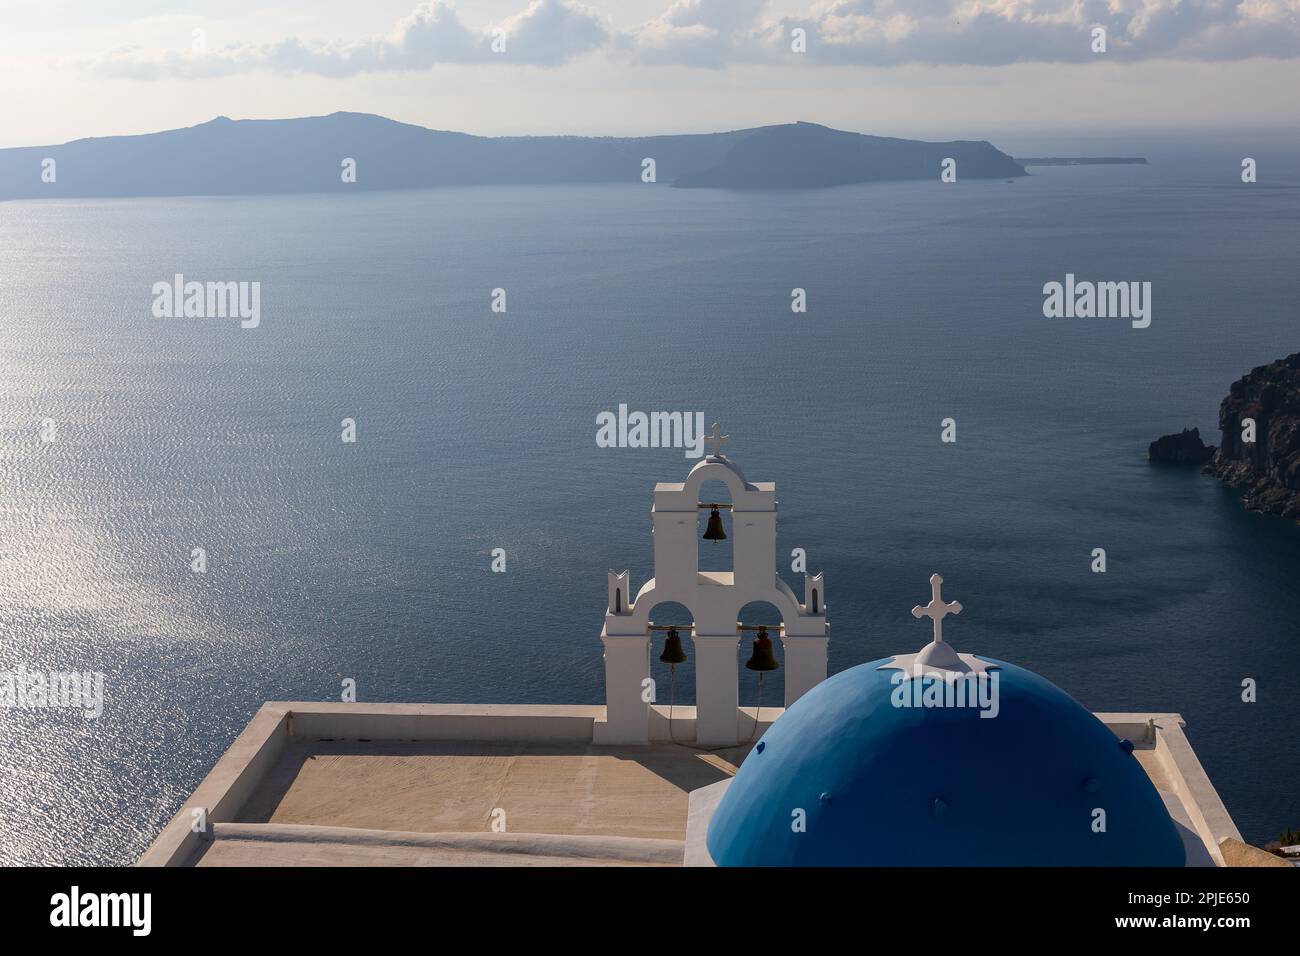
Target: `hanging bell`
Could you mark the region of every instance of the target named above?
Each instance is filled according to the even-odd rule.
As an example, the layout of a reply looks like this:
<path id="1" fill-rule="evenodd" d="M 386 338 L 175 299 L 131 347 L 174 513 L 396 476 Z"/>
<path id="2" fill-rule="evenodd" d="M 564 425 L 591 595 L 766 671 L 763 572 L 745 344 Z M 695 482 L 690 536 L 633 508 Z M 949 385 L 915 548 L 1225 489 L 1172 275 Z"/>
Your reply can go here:
<path id="1" fill-rule="evenodd" d="M 674 665 L 682 663 L 687 660 L 679 634 L 676 628 L 670 627 L 667 633 L 664 649 L 658 660 L 662 662 Z"/>
<path id="2" fill-rule="evenodd" d="M 717 541 L 726 539 L 727 537 L 718 508 L 715 505 L 712 509 L 703 538 L 705 540 Z"/>
<path id="3" fill-rule="evenodd" d="M 772 642 L 768 635 L 765 627 L 760 627 L 756 637 L 754 638 L 752 655 L 746 665 L 748 669 L 758 671 L 772 671 L 778 669 L 780 665 L 774 655 Z"/>

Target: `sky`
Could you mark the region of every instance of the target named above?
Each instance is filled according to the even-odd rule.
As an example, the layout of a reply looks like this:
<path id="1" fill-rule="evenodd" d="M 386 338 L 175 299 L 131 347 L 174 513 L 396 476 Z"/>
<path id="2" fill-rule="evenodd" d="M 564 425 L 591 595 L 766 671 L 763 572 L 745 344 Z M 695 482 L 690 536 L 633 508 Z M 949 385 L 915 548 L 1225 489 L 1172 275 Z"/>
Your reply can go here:
<path id="1" fill-rule="evenodd" d="M 590 0 L 431 0 L 219 0 L 2 0 L 0 21 L 0 147 L 55 144 L 82 137 L 149 132 L 204 123 L 214 117 L 267 118 L 326 114 L 339 110 L 370 112 L 429 127 L 485 134 L 641 134 L 709 131 L 804 120 L 867 133 L 935 139 L 991 138 L 995 133 L 1300 128 L 1300 0 Z M 1095 28 L 1105 29 L 1105 52 L 1096 50 Z"/>

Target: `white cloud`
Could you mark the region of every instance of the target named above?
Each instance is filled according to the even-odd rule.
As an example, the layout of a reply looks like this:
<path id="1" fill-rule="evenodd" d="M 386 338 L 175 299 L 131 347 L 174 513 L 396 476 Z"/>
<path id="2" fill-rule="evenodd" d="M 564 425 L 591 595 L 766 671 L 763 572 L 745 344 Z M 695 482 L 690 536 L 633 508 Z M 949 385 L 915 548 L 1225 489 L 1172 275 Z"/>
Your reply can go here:
<path id="1" fill-rule="evenodd" d="M 551 67 L 604 45 L 610 36 L 597 12 L 565 0 L 533 0 L 526 9 L 498 24 L 475 30 L 465 25 L 452 5 L 444 0 L 431 0 L 416 7 L 412 13 L 398 21 L 391 33 L 341 41 L 313 42 L 293 37 L 264 44 L 232 44 L 202 52 L 132 47 L 117 49 L 84 64 L 91 72 L 102 76 L 147 79 L 168 77 L 199 78 L 230 75 L 260 69 L 281 73 L 306 73 L 338 78 L 365 72 L 424 70 L 438 64 L 499 62 Z M 493 51 L 494 30 L 505 31 L 504 52 Z"/>
<path id="2" fill-rule="evenodd" d="M 619 38 L 618 47 L 633 54 L 638 61 L 651 64 L 678 64 L 707 67 L 721 67 L 738 60 L 752 60 L 759 47 L 760 19 L 766 0 L 675 0 L 665 13 Z"/>
<path id="3" fill-rule="evenodd" d="M 599 14 L 592 9 L 572 3 L 562 3 L 557 0 L 535 0 L 527 9 L 498 25 L 508 36 L 507 47 L 512 61 L 517 50 L 522 62 L 540 66 L 558 66 L 577 55 L 604 46 L 611 37 Z"/>
<path id="4" fill-rule="evenodd" d="M 229 45 L 203 53 L 133 47 L 115 50 L 85 64 L 98 75 L 139 78 L 223 76 L 257 70 L 339 77 L 368 72 L 424 70 L 442 63 L 510 63 L 555 68 L 596 49 L 642 64 L 720 68 L 745 63 L 794 63 L 883 66 L 907 64 L 1002 65 L 1020 62 L 1075 63 L 1161 59 L 1220 61 L 1257 57 L 1294 58 L 1300 55 L 1300 0 L 815 0 L 804 16 L 768 16 L 768 0 L 673 0 L 663 14 L 621 34 L 610 31 L 600 13 L 573 0 L 535 0 L 519 13 L 494 25 L 468 27 L 446 0 L 430 0 L 399 21 L 390 33 L 329 42 L 312 42 L 293 37 L 270 43 Z M 807 31 L 807 53 L 800 57 L 790 51 L 791 31 L 798 26 Z M 1092 53 L 1092 27 L 1107 29 L 1107 53 Z M 506 52 L 498 54 L 491 50 L 493 28 L 506 32 Z"/>
<path id="5" fill-rule="evenodd" d="M 679 0 L 661 17 L 645 23 L 620 39 L 619 46 L 644 62 L 716 67 L 731 62 L 791 61 L 791 31 L 798 26 L 807 32 L 807 60 L 819 63 L 888 66 L 912 63 L 955 65 L 1001 65 L 1019 62 L 1077 62 L 1156 59 L 1230 60 L 1261 56 L 1291 58 L 1300 55 L 1300 0 L 936 0 L 824 0 L 812 6 L 805 16 L 762 17 L 762 3 L 737 2 L 727 6 L 744 14 L 719 23 L 715 0 Z M 1107 29 L 1107 53 L 1093 53 L 1091 31 L 1096 25 Z"/>

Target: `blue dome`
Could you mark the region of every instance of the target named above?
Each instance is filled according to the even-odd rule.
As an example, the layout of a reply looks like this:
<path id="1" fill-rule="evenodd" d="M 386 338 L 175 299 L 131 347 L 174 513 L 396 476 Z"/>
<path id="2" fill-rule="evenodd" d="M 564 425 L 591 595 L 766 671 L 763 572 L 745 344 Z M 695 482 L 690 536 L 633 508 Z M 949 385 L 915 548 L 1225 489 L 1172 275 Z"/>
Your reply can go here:
<path id="1" fill-rule="evenodd" d="M 981 717 L 978 707 L 894 706 L 899 670 L 877 670 L 891 658 L 863 664 L 833 676 L 808 692 L 771 726 L 738 769 L 709 826 L 706 845 L 718 865 L 851 866 L 1090 866 L 1094 865 L 1183 866 L 1184 846 L 1162 799 L 1128 746 L 1084 707 L 1047 680 L 1014 665 L 977 657 L 998 667 L 998 706 L 995 718 Z M 1105 810 L 1105 832 L 1094 832 L 1094 808 Z M 801 809 L 805 832 L 797 832 Z"/>

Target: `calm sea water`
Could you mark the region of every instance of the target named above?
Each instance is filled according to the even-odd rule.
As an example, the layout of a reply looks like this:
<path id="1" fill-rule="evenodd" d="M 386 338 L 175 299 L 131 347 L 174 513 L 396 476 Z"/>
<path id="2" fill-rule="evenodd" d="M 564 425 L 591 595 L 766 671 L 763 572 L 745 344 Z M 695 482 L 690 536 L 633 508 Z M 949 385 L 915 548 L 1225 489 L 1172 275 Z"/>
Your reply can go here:
<path id="1" fill-rule="evenodd" d="M 679 450 L 599 450 L 594 416 L 614 408 L 702 410 L 734 437 L 729 451 L 752 479 L 779 483 L 782 574 L 795 546 L 828 575 L 832 671 L 922 645 L 929 631 L 909 616 L 937 569 L 966 610 L 944 633 L 958 646 L 1038 670 L 1094 710 L 1176 711 L 1244 836 L 1259 842 L 1300 821 L 1295 739 L 1300 722 L 1300 528 L 1244 512 L 1233 493 L 1193 472 L 1150 467 L 1146 443 L 1187 425 L 1217 437 L 1217 406 L 1233 378 L 1298 348 L 1296 166 L 1252 188 L 1198 153 L 1201 165 L 1044 169 L 1019 182 L 872 185 L 815 192 L 744 194 L 630 186 L 483 188 L 374 195 L 13 203 L 0 208 L 0 668 L 105 671 L 107 710 L 98 722 L 65 712 L 0 711 L 0 863 L 127 863 L 137 857 L 265 699 L 337 699 L 343 678 L 355 678 L 361 700 L 565 703 L 603 700 L 600 632 L 607 569 L 631 568 L 635 588 L 651 574 L 650 495 L 655 480 L 681 480 L 690 464 Z M 262 326 L 150 318 L 151 285 L 174 275 L 262 282 Z M 1065 276 L 1154 282 L 1154 323 L 1043 319 L 1041 286 Z M 808 289 L 808 315 L 790 313 L 790 289 Z M 208 550 L 208 574 L 189 572 L 191 547 Z M 508 289 L 508 314 L 488 311 L 492 288 Z M 957 445 L 938 441 L 942 418 L 958 420 Z M 1089 572 L 1092 548 L 1107 549 L 1108 573 Z M 357 419 L 357 444 L 339 442 L 343 417 Z M 492 548 L 508 551 L 507 573 L 489 572 Z M 1258 703 L 1240 701 L 1244 677 L 1258 680 Z M 54 444 L 39 441 L 43 418 L 60 423 Z M 753 674 L 742 670 L 744 701 L 755 700 Z M 691 701 L 689 664 L 677 699 Z"/>

